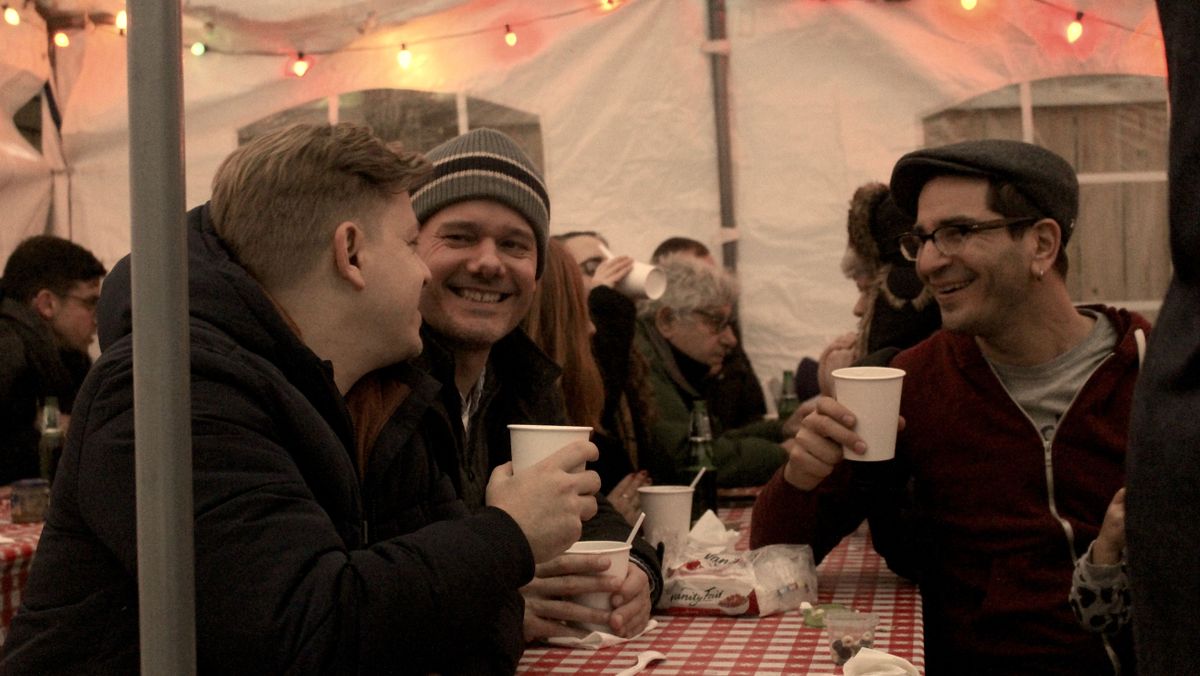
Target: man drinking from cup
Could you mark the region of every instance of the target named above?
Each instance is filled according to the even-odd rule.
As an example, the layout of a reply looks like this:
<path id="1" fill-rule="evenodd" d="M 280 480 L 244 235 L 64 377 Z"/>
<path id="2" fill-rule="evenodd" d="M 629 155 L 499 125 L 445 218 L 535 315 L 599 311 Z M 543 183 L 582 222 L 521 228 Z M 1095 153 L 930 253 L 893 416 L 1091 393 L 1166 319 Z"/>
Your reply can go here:
<path id="1" fill-rule="evenodd" d="M 869 450 L 854 428 L 857 412 L 831 398 L 822 398 L 787 447 L 790 456 L 756 503 L 751 545 L 808 541 L 820 558 L 866 517 L 871 522 L 874 545 L 893 569 L 919 582 L 924 602 L 928 674 L 1111 674 L 1110 651 L 1101 638 L 1078 630 L 1066 601 L 1074 561 L 1097 535 L 1110 496 L 1123 484 L 1128 418 L 1146 320 L 1109 306 L 1074 306 L 1067 292 L 1065 245 L 1073 230 L 1078 207 L 1078 182 L 1069 163 L 1033 144 L 988 139 L 910 152 L 895 165 L 890 185 L 899 207 L 915 217 L 913 231 L 898 238 L 902 249 L 939 303 L 944 329 L 896 357 L 890 365 L 905 370 L 895 460 L 875 463 L 841 463 Z"/>

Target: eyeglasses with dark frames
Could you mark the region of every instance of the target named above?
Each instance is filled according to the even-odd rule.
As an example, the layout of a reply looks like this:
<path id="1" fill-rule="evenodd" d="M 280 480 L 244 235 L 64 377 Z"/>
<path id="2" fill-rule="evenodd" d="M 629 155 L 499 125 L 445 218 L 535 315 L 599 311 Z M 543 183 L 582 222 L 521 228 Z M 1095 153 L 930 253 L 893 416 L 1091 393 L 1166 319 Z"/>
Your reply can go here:
<path id="1" fill-rule="evenodd" d="M 78 301 L 86 310 L 96 310 L 99 300 L 99 296 L 86 297 L 72 294 L 64 294 L 62 297 Z"/>
<path id="2" fill-rule="evenodd" d="M 722 315 L 698 309 L 690 311 L 702 320 L 700 321 L 715 334 L 719 334 L 733 325 L 734 319 L 732 315 Z"/>
<path id="3" fill-rule="evenodd" d="M 942 255 L 953 256 L 961 251 L 967 236 L 979 232 L 1006 227 L 1020 223 L 1038 221 L 1041 217 L 1031 216 L 1021 216 L 986 221 L 954 223 L 941 226 L 929 234 L 925 234 L 915 231 L 903 234 L 895 238 L 903 256 L 910 261 L 916 261 L 925 242 L 932 241 L 935 247 Z"/>

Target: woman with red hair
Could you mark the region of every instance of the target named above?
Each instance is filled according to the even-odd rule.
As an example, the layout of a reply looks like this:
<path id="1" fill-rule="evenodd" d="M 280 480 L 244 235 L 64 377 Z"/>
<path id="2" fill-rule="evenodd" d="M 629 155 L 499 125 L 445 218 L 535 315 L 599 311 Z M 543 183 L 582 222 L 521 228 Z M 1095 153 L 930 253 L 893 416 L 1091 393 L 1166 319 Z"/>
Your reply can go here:
<path id="1" fill-rule="evenodd" d="M 566 403 L 567 419 L 571 424 L 591 426 L 594 430 L 592 440 L 600 450 L 600 458 L 590 468 L 600 473 L 603 490 L 614 507 L 632 523 L 639 512 L 637 487 L 651 483 L 646 472 L 635 472 L 635 463 L 620 439 L 604 428 L 601 420 L 605 402 L 604 382 L 592 351 L 591 339 L 596 331 L 588 312 L 587 289 L 575 260 L 560 242 L 551 238 L 544 274 L 538 284 L 533 305 L 522 326 L 529 337 L 564 370 L 559 381 Z"/>

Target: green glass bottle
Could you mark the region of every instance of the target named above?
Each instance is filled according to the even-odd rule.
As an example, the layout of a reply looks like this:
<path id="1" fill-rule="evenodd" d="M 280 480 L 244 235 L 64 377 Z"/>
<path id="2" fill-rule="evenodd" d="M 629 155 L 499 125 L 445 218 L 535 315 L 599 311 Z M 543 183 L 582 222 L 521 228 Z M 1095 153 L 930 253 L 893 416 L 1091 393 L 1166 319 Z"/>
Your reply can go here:
<path id="1" fill-rule="evenodd" d="M 794 372 L 791 370 L 784 370 L 783 373 L 781 394 L 777 407 L 779 420 L 785 421 L 796 411 L 800 404 L 799 398 L 796 394 Z"/>
<path id="2" fill-rule="evenodd" d="M 689 438 L 690 454 L 690 464 L 686 478 L 687 483 L 703 468 L 705 471 L 695 489 L 693 504 L 693 519 L 697 518 L 709 509 L 717 511 L 717 474 L 714 457 L 712 427 L 705 400 L 695 400 L 692 408 Z"/>

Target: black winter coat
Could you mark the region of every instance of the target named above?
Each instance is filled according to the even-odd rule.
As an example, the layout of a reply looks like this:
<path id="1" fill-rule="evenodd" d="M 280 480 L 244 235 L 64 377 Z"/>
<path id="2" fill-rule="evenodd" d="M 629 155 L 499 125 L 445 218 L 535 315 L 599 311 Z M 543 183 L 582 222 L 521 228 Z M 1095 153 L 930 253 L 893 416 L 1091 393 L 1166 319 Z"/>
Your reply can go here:
<path id="1" fill-rule="evenodd" d="M 469 508 L 476 509 L 483 505 L 483 490 L 492 469 L 511 460 L 511 444 L 507 424 L 566 424 L 565 405 L 556 383 L 560 370 L 519 328 L 496 343 L 491 350 L 480 407 L 484 412 L 482 419 L 473 420 L 476 431 L 469 444 L 465 444 L 461 418 L 461 404 L 454 380 L 455 367 L 452 353 L 443 344 L 441 338 L 426 325 L 422 329 L 424 352 L 414 363 L 444 385 L 438 400 L 422 421 L 425 436 L 436 453 L 439 466 L 451 476 Z M 629 535 L 629 525 L 603 495 L 597 495 L 598 514 L 583 524 L 582 540 L 623 540 Z M 660 559 L 644 539 L 640 537 L 635 540 L 631 555 L 650 578 L 652 601 L 656 602 L 663 588 Z"/>
<path id="2" fill-rule="evenodd" d="M 230 258 L 201 208 L 189 213 L 189 268 L 197 658 L 200 673 L 322 673 L 475 672 L 485 665 L 473 655 L 476 640 L 511 602 L 511 592 L 533 577 L 533 557 L 515 521 L 496 508 L 415 528 L 456 510 L 436 506 L 422 516 L 418 507 L 390 526 L 397 536 L 368 545 L 350 421 L 327 366 L 299 340 L 256 282 Z M 133 472 L 132 359 L 126 258 L 109 278 L 100 307 L 102 354 L 79 393 L 40 548 L 6 646 L 0 673 L 133 674 L 138 671 L 138 609 Z M 439 499 L 434 473 L 409 475 L 410 485 L 435 505 Z"/>

